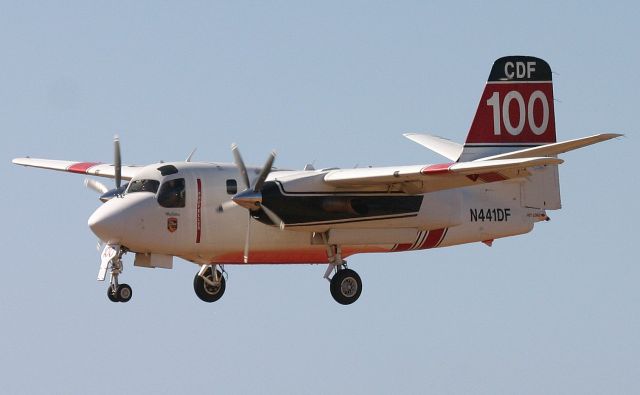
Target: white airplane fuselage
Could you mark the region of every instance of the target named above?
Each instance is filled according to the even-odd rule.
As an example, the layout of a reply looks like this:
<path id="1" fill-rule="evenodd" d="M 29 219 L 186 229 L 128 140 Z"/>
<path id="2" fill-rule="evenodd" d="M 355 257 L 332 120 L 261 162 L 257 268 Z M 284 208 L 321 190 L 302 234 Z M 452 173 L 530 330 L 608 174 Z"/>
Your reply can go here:
<path id="1" fill-rule="evenodd" d="M 421 194 L 409 194 L 400 190 L 373 188 L 351 192 L 347 189 L 329 187 L 321 180 L 328 170 L 286 171 L 273 170 L 266 182 L 272 182 L 294 203 L 318 205 L 322 215 L 336 213 L 341 219 L 288 223 L 284 216 L 285 229 L 253 219 L 250 229 L 250 264 L 267 263 L 327 263 L 327 244 L 342 246 L 343 257 L 365 252 L 388 252 L 434 248 L 481 241 L 489 242 L 495 239 L 529 232 L 536 221 L 546 218 L 544 210 L 524 207 L 521 203 L 521 182 L 513 180 Z M 243 252 L 248 223 L 248 210 L 239 207 L 219 213 L 218 208 L 242 188 L 237 167 L 231 164 L 175 162 L 150 165 L 141 170 L 131 182 L 138 180 L 156 180 L 161 185 L 172 180 L 184 179 L 184 207 L 164 207 L 160 205 L 157 192 L 128 192 L 107 202 L 98 208 L 89 220 L 89 225 L 99 238 L 111 244 L 119 244 L 136 253 L 175 256 L 200 264 L 243 264 Z M 366 206 L 369 198 L 371 208 L 378 202 L 399 198 L 406 207 L 398 213 L 376 215 Z M 167 165 L 176 167 L 177 173 L 164 176 L 156 169 Z M 359 196 L 363 200 L 361 212 L 353 209 Z M 248 168 L 252 180 L 260 168 Z M 318 177 L 309 177 L 310 172 L 317 173 Z"/>
<path id="2" fill-rule="evenodd" d="M 476 242 L 492 245 L 493 240 L 530 232 L 536 222 L 548 220 L 547 211 L 561 209 L 559 167 L 564 161 L 558 155 L 622 136 L 615 133 L 604 133 L 563 141 L 557 139 L 551 67 L 538 57 L 514 55 L 499 58 L 493 64 L 464 144 L 459 144 L 442 137 L 410 132 L 405 137 L 446 158 L 444 163 L 402 166 L 286 171 L 273 168 L 276 152 L 271 152 L 263 166 L 247 168 L 236 145 L 231 145 L 234 164 L 189 162 L 192 155 L 184 162 L 159 163 L 146 166 L 122 165 L 119 138 L 114 138 L 114 164 L 23 157 L 12 160 L 14 164 L 114 179 L 115 189 L 94 180 L 87 180 L 86 185 L 100 194 L 100 201 L 107 201 L 89 217 L 89 226 L 104 244 L 98 278 L 101 282 L 110 274 L 107 296 L 112 302 L 128 302 L 132 296 L 131 286 L 119 282 L 125 253 L 134 252 L 136 266 L 171 268 L 176 256 L 200 265 L 194 279 L 194 290 L 198 298 L 209 303 L 219 300 L 226 290 L 226 264 L 328 264 L 323 278 L 329 280 L 331 295 L 337 303 L 348 305 L 358 300 L 362 291 L 362 279 L 343 259 L 358 253 L 395 252 L 436 248 Z M 128 188 L 121 185 L 121 180 L 129 180 Z"/>

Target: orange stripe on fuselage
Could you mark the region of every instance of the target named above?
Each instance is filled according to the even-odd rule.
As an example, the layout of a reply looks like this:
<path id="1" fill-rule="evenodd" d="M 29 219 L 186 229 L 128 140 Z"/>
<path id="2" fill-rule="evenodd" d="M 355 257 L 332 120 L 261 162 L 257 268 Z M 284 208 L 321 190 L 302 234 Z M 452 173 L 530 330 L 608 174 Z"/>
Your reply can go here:
<path id="1" fill-rule="evenodd" d="M 297 250 L 263 251 L 249 251 L 249 260 L 248 264 L 298 264 L 321 263 L 327 263 L 328 261 L 326 250 L 318 248 L 319 249 Z M 238 251 L 220 255 L 212 259 L 212 263 L 237 264 L 243 264 L 243 251 Z M 344 247 L 342 250 L 342 257 L 346 258 L 351 255 L 362 253 L 389 252 L 389 249 L 378 246 L 368 246 L 361 248 L 354 248 Z"/>

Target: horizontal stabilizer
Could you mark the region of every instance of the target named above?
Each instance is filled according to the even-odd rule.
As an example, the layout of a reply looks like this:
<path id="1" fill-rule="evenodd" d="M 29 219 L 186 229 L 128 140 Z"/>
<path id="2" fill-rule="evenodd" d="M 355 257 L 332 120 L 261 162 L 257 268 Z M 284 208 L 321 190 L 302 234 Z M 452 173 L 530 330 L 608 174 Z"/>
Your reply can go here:
<path id="1" fill-rule="evenodd" d="M 607 133 L 609 134 L 599 134 L 582 138 L 560 142 L 547 144 L 535 147 L 506 153 L 477 159 L 473 162 L 484 161 L 491 161 L 505 159 L 509 159 L 546 156 L 554 156 L 569 151 L 581 148 L 611 139 L 623 136 L 622 134 Z"/>
<path id="2" fill-rule="evenodd" d="M 412 133 L 405 133 L 403 136 L 423 146 L 436 153 L 441 155 L 450 160 L 455 161 L 459 158 L 463 149 L 462 145 L 441 137 L 424 134 Z"/>

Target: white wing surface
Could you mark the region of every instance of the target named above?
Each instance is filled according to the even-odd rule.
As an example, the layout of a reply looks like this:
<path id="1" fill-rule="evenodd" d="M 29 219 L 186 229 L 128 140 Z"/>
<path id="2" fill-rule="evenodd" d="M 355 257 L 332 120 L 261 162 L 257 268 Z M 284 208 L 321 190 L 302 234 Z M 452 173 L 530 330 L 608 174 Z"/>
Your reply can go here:
<path id="1" fill-rule="evenodd" d="M 532 167 L 562 164 L 563 160 L 555 158 L 543 157 L 536 157 L 532 158 L 506 159 L 481 162 L 448 163 L 422 166 L 407 166 L 334 170 L 330 171 L 324 176 L 324 180 L 327 184 L 337 187 L 361 187 L 400 184 L 405 184 L 416 192 L 429 192 L 446 189 L 451 189 L 483 183 L 502 181 L 527 175 L 526 169 Z"/>
<path id="2" fill-rule="evenodd" d="M 115 178 L 115 166 L 111 164 L 106 164 L 95 162 L 77 162 L 71 161 L 31 158 L 15 158 L 12 163 L 23 166 L 40 168 L 67 172 L 97 176 L 109 178 Z M 131 180 L 141 168 L 140 166 L 122 166 L 122 180 Z"/>

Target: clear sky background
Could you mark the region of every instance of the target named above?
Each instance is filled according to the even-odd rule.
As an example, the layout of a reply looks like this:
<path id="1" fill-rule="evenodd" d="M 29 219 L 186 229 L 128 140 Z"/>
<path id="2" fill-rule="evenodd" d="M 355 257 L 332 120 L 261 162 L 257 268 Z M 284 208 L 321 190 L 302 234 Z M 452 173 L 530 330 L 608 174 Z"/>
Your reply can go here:
<path id="1" fill-rule="evenodd" d="M 341 2 L 0 2 L 0 120 L 3 187 L 0 196 L 3 249 L 0 301 L 0 393 L 262 393 L 287 394 L 359 393 L 541 394 L 636 394 L 640 392 L 640 271 L 638 253 L 637 119 L 640 100 L 640 9 L 637 2 Z M 261 165 L 271 149 L 278 149 L 277 166 L 297 169 L 312 161 L 318 167 L 437 163 L 443 159 L 400 136 L 403 132 L 429 132 L 463 142 L 494 59 L 516 54 L 546 58 L 554 72 L 556 122 L 559 141 L 601 132 L 623 132 L 627 137 L 563 155 L 561 174 L 563 207 L 528 235 L 496 241 L 492 248 L 477 244 L 428 251 L 351 257 L 349 264 L 362 276 L 365 288 L 358 303 L 345 307 L 332 301 L 322 266 L 230 267 L 226 295 L 216 304 L 201 303 L 193 293 L 194 265 L 178 260 L 172 270 L 134 268 L 129 255 L 122 279 L 133 286 L 134 298 L 127 304 L 113 304 L 106 299 L 106 284 L 95 281 L 99 263 L 96 240 L 85 222 L 100 203 L 95 193 L 82 187 L 82 176 L 12 166 L 10 159 L 20 156 L 111 162 L 113 134 L 121 135 L 125 163 L 145 164 L 162 160 L 182 160 L 197 146 L 196 160 L 231 161 L 230 144 L 237 141 L 247 162 Z"/>

